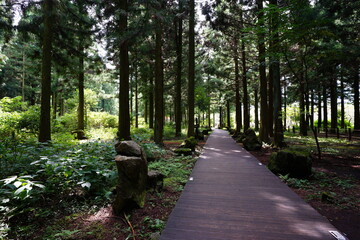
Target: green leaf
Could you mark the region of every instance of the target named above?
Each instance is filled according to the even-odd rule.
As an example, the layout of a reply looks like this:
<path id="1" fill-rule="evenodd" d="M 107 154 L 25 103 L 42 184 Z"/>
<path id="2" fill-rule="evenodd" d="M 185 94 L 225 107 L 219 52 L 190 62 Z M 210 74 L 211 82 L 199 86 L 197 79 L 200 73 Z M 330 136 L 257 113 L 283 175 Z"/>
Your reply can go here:
<path id="1" fill-rule="evenodd" d="M 5 185 L 6 185 L 16 180 L 17 178 L 17 176 L 13 176 L 2 180 L 0 181 L 4 181 Z"/>
<path id="2" fill-rule="evenodd" d="M 23 182 L 19 181 L 17 181 L 14 183 L 12 184 L 17 188 L 19 188 L 22 184 L 23 186 Z"/>
<path id="3" fill-rule="evenodd" d="M 86 182 L 81 184 L 82 187 L 86 187 L 90 189 L 91 185 L 91 183 L 90 182 Z"/>

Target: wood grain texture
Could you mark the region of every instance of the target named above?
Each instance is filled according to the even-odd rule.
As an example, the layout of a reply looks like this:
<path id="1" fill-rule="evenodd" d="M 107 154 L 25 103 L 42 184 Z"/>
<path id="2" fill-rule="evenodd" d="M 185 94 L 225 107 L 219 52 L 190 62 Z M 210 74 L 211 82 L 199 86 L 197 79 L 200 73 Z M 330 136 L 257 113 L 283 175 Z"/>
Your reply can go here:
<path id="1" fill-rule="evenodd" d="M 194 181 L 189 181 L 169 218 L 165 228 L 161 235 L 161 240 L 201 240 L 254 239 L 291 240 L 324 239 L 335 240 L 328 231 L 337 230 L 328 221 L 283 183 L 263 165 L 259 164 L 258 160 L 240 146 L 223 130 L 215 130 L 208 139 L 203 153 L 198 160 L 191 175 Z"/>

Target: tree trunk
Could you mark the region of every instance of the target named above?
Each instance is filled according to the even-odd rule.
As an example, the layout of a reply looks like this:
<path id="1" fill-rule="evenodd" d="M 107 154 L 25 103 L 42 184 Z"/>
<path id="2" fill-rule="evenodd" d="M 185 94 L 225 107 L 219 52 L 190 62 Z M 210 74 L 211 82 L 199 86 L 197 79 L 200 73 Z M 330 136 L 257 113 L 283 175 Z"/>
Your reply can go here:
<path id="1" fill-rule="evenodd" d="M 300 99 L 300 132 L 302 136 L 307 136 L 307 129 L 305 111 L 306 113 L 305 104 L 305 86 L 303 78 L 300 83 L 299 95 Z"/>
<path id="2" fill-rule="evenodd" d="M 188 81 L 188 130 L 187 137 L 194 136 L 194 104 L 195 106 L 194 100 L 195 78 L 195 30 L 194 32 L 195 24 L 195 4 L 194 0 L 190 0 L 189 5 L 190 12 L 189 21 L 189 60 Z"/>
<path id="3" fill-rule="evenodd" d="M 353 88 L 354 94 L 354 129 L 360 129 L 360 116 L 359 97 L 359 66 L 356 64 L 355 63 L 353 68 L 354 78 L 354 84 Z"/>
<path id="4" fill-rule="evenodd" d="M 128 44 L 127 40 L 120 43 L 120 81 L 119 104 L 119 132 L 118 134 L 119 140 L 131 140 L 130 131 L 130 124 L 129 101 L 129 65 Z M 128 19 L 127 18 L 128 4 L 127 0 L 121 0 L 119 3 L 120 10 L 119 29 L 121 33 L 125 35 L 125 33 L 127 30 Z"/>
<path id="5" fill-rule="evenodd" d="M 321 100 L 322 102 L 321 95 L 321 85 L 319 85 L 318 88 L 318 129 L 321 129 L 322 125 L 322 107 Z"/>
<path id="6" fill-rule="evenodd" d="M 175 123 L 176 127 L 175 136 L 180 138 L 181 134 L 182 113 L 181 108 L 181 101 L 182 73 L 182 19 L 183 18 L 179 17 L 175 20 L 176 26 L 175 24 L 176 34 L 176 45 L 177 63 L 177 67 L 176 84 L 175 82 L 176 88 L 175 109 Z M 182 1 L 179 1 L 179 12 L 183 11 L 182 10 Z"/>
<path id="7" fill-rule="evenodd" d="M 246 74 L 247 74 L 246 58 L 245 45 L 244 34 L 242 30 L 241 32 L 241 44 L 242 64 L 242 77 L 243 97 L 243 107 L 244 127 L 244 131 L 246 131 L 250 126 L 250 120 L 249 103 L 249 99 L 247 87 L 248 87 L 247 78 Z M 242 10 L 240 14 L 241 28 L 244 28 L 243 14 Z"/>
<path id="8" fill-rule="evenodd" d="M 155 143 L 162 145 L 163 143 L 163 136 L 164 116 L 164 112 L 163 89 L 164 81 L 163 70 L 162 47 L 162 36 L 163 32 L 161 20 L 157 18 L 156 31 L 156 38 L 155 61 L 155 114 L 155 118 L 154 139 Z"/>
<path id="9" fill-rule="evenodd" d="M 255 118 L 255 131 L 259 131 L 259 113 L 258 106 L 259 104 L 258 89 L 255 89 L 254 96 L 255 94 L 255 101 L 254 105 L 255 104 L 254 108 L 255 114 L 254 112 Z"/>
<path id="10" fill-rule="evenodd" d="M 281 99 L 282 95 L 281 92 L 280 61 L 279 57 L 273 56 L 271 59 L 272 79 L 269 81 L 273 83 L 273 119 L 275 128 L 274 129 L 274 146 L 281 147 L 285 146 L 284 138 L 283 134 L 282 115 L 282 111 L 281 106 L 282 108 Z M 273 39 L 271 42 L 272 46 L 271 47 L 274 54 L 278 52 L 279 39 L 279 34 L 277 33 L 278 29 L 278 16 L 275 12 L 272 17 L 271 28 L 273 35 Z M 277 5 L 277 0 L 270 0 L 270 4 Z M 269 106 L 271 105 L 269 101 Z"/>
<path id="11" fill-rule="evenodd" d="M 343 74 L 343 70 L 342 68 L 341 70 L 341 87 L 340 85 L 341 89 L 340 88 L 341 92 L 341 121 L 341 128 L 344 129 L 345 127 L 345 111 L 344 94 L 344 89 Z M 341 67 L 343 68 L 343 66 Z"/>
<path id="12" fill-rule="evenodd" d="M 284 109 L 283 124 L 283 129 L 286 130 L 287 126 L 287 121 L 286 123 L 287 115 L 287 94 L 286 83 L 286 79 L 284 82 Z"/>
<path id="13" fill-rule="evenodd" d="M 85 127 L 84 120 L 85 97 L 84 96 L 84 57 L 83 55 L 84 49 L 82 45 L 84 43 L 80 42 L 79 51 L 80 52 L 79 63 L 78 83 L 79 98 L 78 113 L 78 124 L 77 139 L 82 139 L 85 137 L 84 134 Z"/>
<path id="14" fill-rule="evenodd" d="M 149 101 L 149 128 L 152 129 L 154 128 L 154 88 L 153 79 L 153 75 L 151 72 L 150 76 L 150 80 Z M 152 69 L 151 67 L 150 69 Z"/>
<path id="15" fill-rule="evenodd" d="M 147 125 L 148 123 L 148 99 L 145 99 L 144 102 L 144 120 Z"/>
<path id="16" fill-rule="evenodd" d="M 139 122 L 138 115 L 139 117 L 138 101 L 138 68 L 136 62 L 134 66 L 135 68 L 135 128 L 138 128 Z"/>
<path id="17" fill-rule="evenodd" d="M 323 103 L 324 117 L 323 115 L 324 119 L 324 123 L 323 125 L 324 129 L 328 128 L 328 119 L 327 110 L 328 112 L 327 105 L 327 91 L 326 86 L 323 86 L 323 101 L 324 105 Z"/>
<path id="18" fill-rule="evenodd" d="M 222 112 L 222 108 L 220 105 L 219 110 L 219 127 L 220 129 L 223 128 L 223 117 Z"/>
<path id="19" fill-rule="evenodd" d="M 231 129 L 231 122 L 230 111 L 231 113 L 230 108 L 230 100 L 227 100 L 227 125 L 228 129 Z"/>
<path id="20" fill-rule="evenodd" d="M 234 44 L 234 51 L 235 77 L 235 98 L 236 124 L 236 131 L 235 135 L 239 134 L 241 131 L 241 117 L 240 96 L 240 92 L 239 65 L 237 48 L 238 42 L 236 38 L 235 37 Z"/>
<path id="21" fill-rule="evenodd" d="M 52 95 L 52 103 L 53 117 L 54 121 L 57 117 L 57 93 L 55 90 Z"/>
<path id="22" fill-rule="evenodd" d="M 259 64 L 260 88 L 260 95 L 261 99 L 260 100 L 260 122 L 261 120 L 259 137 L 261 141 L 269 143 L 269 129 L 268 124 L 269 120 L 268 117 L 267 86 L 266 70 L 265 49 L 265 43 L 264 45 L 265 38 L 264 33 L 259 32 L 258 35 L 258 46 L 259 54 L 258 58 Z M 264 24 L 263 21 L 263 0 L 257 0 L 258 10 L 258 21 L 261 28 Z"/>
<path id="23" fill-rule="evenodd" d="M 312 130 L 314 127 L 314 119 L 313 121 L 314 117 L 314 92 L 315 91 L 311 90 L 311 94 L 310 97 L 311 95 L 310 101 L 311 109 L 310 122 L 310 126 Z"/>
<path id="24" fill-rule="evenodd" d="M 42 67 L 41 90 L 41 108 L 39 136 L 38 139 L 39 142 L 46 142 L 51 141 L 51 114 L 50 110 L 51 106 L 50 102 L 51 94 L 51 73 L 52 49 L 53 27 L 53 10 L 54 0 L 46 0 L 43 2 L 44 24 L 43 40 L 42 53 Z"/>
<path id="25" fill-rule="evenodd" d="M 331 76 L 332 78 L 331 86 L 330 90 L 331 106 L 331 131 L 332 133 L 336 133 L 337 123 L 338 116 L 337 115 L 337 80 L 335 76 Z"/>

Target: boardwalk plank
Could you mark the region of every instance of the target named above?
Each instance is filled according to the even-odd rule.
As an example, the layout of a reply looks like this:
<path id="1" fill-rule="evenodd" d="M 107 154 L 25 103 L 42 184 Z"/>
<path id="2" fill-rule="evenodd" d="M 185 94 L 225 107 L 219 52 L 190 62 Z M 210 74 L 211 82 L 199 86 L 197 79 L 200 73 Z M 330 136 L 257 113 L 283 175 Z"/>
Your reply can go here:
<path id="1" fill-rule="evenodd" d="M 225 131 L 215 130 L 206 143 L 204 151 L 197 162 L 191 175 L 193 179 L 187 183 L 182 194 L 169 218 L 165 228 L 161 236 L 160 240 L 190 240 L 263 239 L 289 239 L 293 240 L 322 239 L 335 239 L 330 235 L 329 230 L 336 230 L 328 221 L 284 184 L 263 165 L 259 164 L 258 160 L 233 141 Z"/>

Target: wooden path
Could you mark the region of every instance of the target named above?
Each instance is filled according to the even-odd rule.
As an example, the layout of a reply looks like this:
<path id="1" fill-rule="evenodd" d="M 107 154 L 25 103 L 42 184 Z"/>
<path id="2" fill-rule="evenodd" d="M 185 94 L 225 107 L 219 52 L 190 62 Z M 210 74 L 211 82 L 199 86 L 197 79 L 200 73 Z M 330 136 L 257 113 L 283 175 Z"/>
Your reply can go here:
<path id="1" fill-rule="evenodd" d="M 328 221 L 284 184 L 253 156 L 241 147 L 223 130 L 215 130 L 208 139 L 203 153 L 198 160 L 181 196 L 169 218 L 160 240 L 225 240 L 242 239 L 277 240 L 336 239 L 328 231 L 337 231 Z"/>

